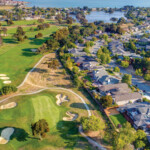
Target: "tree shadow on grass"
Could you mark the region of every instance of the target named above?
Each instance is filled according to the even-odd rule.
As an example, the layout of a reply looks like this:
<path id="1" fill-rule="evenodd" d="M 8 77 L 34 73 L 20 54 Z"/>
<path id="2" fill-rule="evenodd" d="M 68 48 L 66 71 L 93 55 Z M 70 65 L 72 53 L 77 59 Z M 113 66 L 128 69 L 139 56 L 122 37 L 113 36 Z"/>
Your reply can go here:
<path id="1" fill-rule="evenodd" d="M 27 138 L 30 138 L 28 133 L 23 129 L 19 128 L 11 127 L 14 128 L 14 133 L 11 135 L 10 140 L 16 139 L 16 140 L 20 142 L 23 141 L 27 141 Z M 3 127 L 5 128 L 0 128 L 0 136 L 2 131 L 2 130 L 8 127 Z"/>
<path id="2" fill-rule="evenodd" d="M 18 42 L 14 39 L 9 38 L 11 39 L 5 39 L 4 37 L 3 42 L 5 43 L 14 44 L 18 44 Z"/>
<path id="3" fill-rule="evenodd" d="M 43 38 L 35 39 L 35 38 L 31 40 L 30 44 L 37 45 L 41 45 L 45 42 L 47 42 L 45 41 L 49 39 L 49 37 L 47 37 Z"/>
<path id="4" fill-rule="evenodd" d="M 91 104 L 91 105 L 93 104 L 95 106 L 94 109 L 99 111 L 99 105 L 97 105 L 97 104 L 92 97 L 84 88 L 80 88 L 79 90 L 88 100 Z M 91 108 L 92 107 L 94 106 L 91 106 Z M 93 110 L 92 108 L 91 110 Z"/>
<path id="5" fill-rule="evenodd" d="M 37 53 L 31 51 L 31 49 L 32 49 L 34 48 L 30 48 L 26 49 L 22 49 L 23 52 L 22 53 L 23 56 L 30 57 L 38 55 Z"/>
<path id="6" fill-rule="evenodd" d="M 64 142 L 67 144 L 66 148 L 72 148 L 75 143 L 76 143 L 78 136 L 78 131 L 77 122 L 73 122 L 59 121 L 57 125 L 57 129 L 60 134 L 60 136 L 64 139 L 68 141 Z"/>
<path id="7" fill-rule="evenodd" d="M 89 146 L 87 141 L 82 137 L 81 137 L 79 133 L 78 128 L 79 123 L 75 121 L 74 122 L 66 121 L 59 121 L 57 124 L 57 129 L 60 134 L 61 137 L 66 141 L 65 144 L 66 144 L 65 148 L 68 149 L 72 149 L 76 147 L 77 148 L 81 148 L 81 145 L 84 149 L 88 149 Z"/>
<path id="8" fill-rule="evenodd" d="M 17 128 L 13 128 L 15 129 L 14 133 L 11 137 L 11 139 L 16 139 L 18 141 L 27 141 L 27 138 L 29 138 L 29 134 L 23 129 Z"/>
<path id="9" fill-rule="evenodd" d="M 32 70 L 32 72 L 45 73 L 49 72 L 48 71 L 47 69 L 35 68 L 36 69 Z M 25 72 L 29 72 L 32 68 L 28 68 L 24 70 L 27 71 Z"/>
<path id="10" fill-rule="evenodd" d="M 75 108 L 82 109 L 86 109 L 85 105 L 82 103 L 74 103 L 70 104 L 70 107 Z M 94 109 L 90 107 L 92 106 L 88 104 L 87 105 L 89 108 L 89 110 L 93 110 Z"/>

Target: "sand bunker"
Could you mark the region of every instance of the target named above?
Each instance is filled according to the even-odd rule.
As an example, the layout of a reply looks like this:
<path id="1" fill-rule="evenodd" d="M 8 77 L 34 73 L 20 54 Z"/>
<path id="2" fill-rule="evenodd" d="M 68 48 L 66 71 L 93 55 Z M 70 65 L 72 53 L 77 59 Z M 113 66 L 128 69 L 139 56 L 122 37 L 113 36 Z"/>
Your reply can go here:
<path id="1" fill-rule="evenodd" d="M 11 136 L 14 132 L 14 128 L 6 128 L 2 130 L 0 140 L 0 144 L 5 144 L 9 142 L 7 141 L 9 141 Z"/>
<path id="2" fill-rule="evenodd" d="M 6 84 L 10 84 L 12 82 L 10 81 L 5 81 L 2 83 Z"/>
<path id="3" fill-rule="evenodd" d="M 0 77 L 0 79 L 5 80 L 11 79 L 8 77 Z"/>
<path id="4" fill-rule="evenodd" d="M 0 74 L 0 77 L 5 77 L 7 75 L 5 74 Z"/>
<path id="5" fill-rule="evenodd" d="M 3 105 L 2 106 L 1 104 L 0 109 L 4 110 L 2 109 L 10 109 L 16 107 L 17 103 L 13 102 Z"/>
<path id="6" fill-rule="evenodd" d="M 70 113 L 72 112 L 67 111 L 66 114 L 67 115 L 70 117 L 63 117 L 63 120 L 66 121 L 73 121 L 77 119 L 78 118 L 78 114 Z"/>
<path id="7" fill-rule="evenodd" d="M 60 106 L 63 102 L 69 102 L 69 100 L 67 96 L 65 95 L 59 94 L 55 97 L 57 98 L 56 104 Z"/>

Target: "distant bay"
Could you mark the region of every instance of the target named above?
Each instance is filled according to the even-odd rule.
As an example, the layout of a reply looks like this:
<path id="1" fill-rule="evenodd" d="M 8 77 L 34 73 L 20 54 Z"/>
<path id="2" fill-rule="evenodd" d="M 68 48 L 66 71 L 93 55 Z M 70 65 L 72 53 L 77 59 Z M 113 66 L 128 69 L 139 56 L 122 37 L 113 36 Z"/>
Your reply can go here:
<path id="1" fill-rule="evenodd" d="M 46 7 L 55 7 L 60 8 L 75 7 L 79 7 L 88 6 L 89 8 L 104 7 L 110 7 L 115 8 L 115 7 L 119 8 L 127 5 L 132 5 L 136 7 L 150 7 L 150 0 L 25 0 L 23 1 L 29 2 L 29 5 L 27 6 L 31 6 Z M 21 1 L 23 0 L 21 0 L 19 0 Z"/>

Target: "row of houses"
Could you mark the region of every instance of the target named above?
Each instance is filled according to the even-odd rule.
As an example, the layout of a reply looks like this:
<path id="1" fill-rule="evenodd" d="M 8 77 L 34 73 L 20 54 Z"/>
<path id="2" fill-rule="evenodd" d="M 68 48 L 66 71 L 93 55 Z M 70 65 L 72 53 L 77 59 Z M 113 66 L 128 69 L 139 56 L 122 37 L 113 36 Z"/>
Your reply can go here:
<path id="1" fill-rule="evenodd" d="M 132 53 L 128 51 L 126 51 L 124 47 L 122 42 L 119 40 L 114 40 L 110 42 L 108 46 L 110 51 L 111 51 L 113 56 L 117 55 L 116 54 L 120 56 L 129 56 L 131 58 L 141 58 L 143 57 L 135 53 Z"/>
<path id="2" fill-rule="evenodd" d="M 78 56 L 74 55 L 72 58 L 77 65 L 81 70 L 88 70 L 92 79 L 92 85 L 98 88 L 97 89 L 92 91 L 102 96 L 110 95 L 113 99 L 113 103 L 118 105 L 118 111 L 123 114 L 127 121 L 128 121 L 132 124 L 135 129 L 141 129 L 145 131 L 150 142 L 150 139 L 150 112 L 150 104 L 144 103 L 142 101 L 143 96 L 138 92 L 133 92 L 126 83 L 121 83 L 121 79 L 119 77 L 110 75 L 108 73 L 106 69 L 105 71 L 105 67 L 101 66 L 95 59 L 95 57 L 85 55 L 83 56 Z M 123 44 L 118 41 L 116 41 L 113 45 L 117 46 L 124 51 L 123 46 Z M 116 51 L 116 47 L 114 48 L 112 43 L 112 50 Z M 119 54 L 123 55 L 122 53 Z M 83 48 L 79 49 L 82 50 L 82 49 Z"/>
<path id="3" fill-rule="evenodd" d="M 132 92 L 132 91 L 128 86 L 126 83 L 116 83 L 118 84 L 113 84 L 103 85 L 99 87 L 99 92 L 100 90 L 101 95 L 111 95 L 115 103 L 119 105 L 119 106 L 124 105 L 129 103 L 133 103 L 139 101 L 143 100 L 142 99 L 142 95 L 140 93 L 136 92 Z"/>
<path id="4" fill-rule="evenodd" d="M 68 52 L 72 54 L 74 54 L 72 55 L 76 57 L 79 56 L 86 56 L 87 55 L 83 50 L 83 48 L 85 48 L 84 44 L 79 44 L 79 43 L 76 42 L 77 47 L 76 48 L 72 48 L 68 49 Z M 97 41 L 96 41 L 92 47 L 90 49 L 90 53 L 94 55 L 96 55 L 98 50 L 99 50 L 100 47 L 105 45 L 105 44 L 104 40 L 99 40 Z M 84 40 L 84 43 L 87 41 L 91 41 L 92 37 L 91 35 L 90 37 L 86 37 Z"/>
<path id="5" fill-rule="evenodd" d="M 115 103 L 120 106 L 120 105 L 124 105 L 130 103 L 132 103 L 143 100 L 142 99 L 142 95 L 140 93 L 136 92 L 132 92 L 132 91 L 128 86 L 126 83 L 121 83 L 121 79 L 115 76 L 109 75 L 108 73 L 103 66 L 99 65 L 100 64 L 96 61 L 90 56 L 84 56 L 80 57 L 72 57 L 72 58 L 76 64 L 80 67 L 81 70 L 89 70 L 91 77 L 94 83 L 96 83 L 98 86 L 98 90 L 99 88 L 100 95 L 111 95 L 113 99 L 114 103 Z"/>
<path id="6" fill-rule="evenodd" d="M 120 111 L 129 123 L 130 122 L 135 129 L 139 129 L 144 130 L 147 135 L 147 138 L 150 143 L 150 103 L 142 102 L 143 103 L 139 103 L 127 104 L 118 108 L 118 111 Z"/>

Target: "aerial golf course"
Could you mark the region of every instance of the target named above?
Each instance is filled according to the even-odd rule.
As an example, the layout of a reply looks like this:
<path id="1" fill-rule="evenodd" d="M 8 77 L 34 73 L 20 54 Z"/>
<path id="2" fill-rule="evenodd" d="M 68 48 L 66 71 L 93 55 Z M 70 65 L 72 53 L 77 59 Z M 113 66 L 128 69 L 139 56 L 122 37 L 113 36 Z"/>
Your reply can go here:
<path id="1" fill-rule="evenodd" d="M 7 150 L 58 150 L 62 149 L 71 150 L 79 150 L 84 149 L 89 150 L 93 148 L 84 137 L 80 134 L 79 129 L 80 121 L 81 117 L 89 115 L 90 110 L 97 113 L 92 107 L 88 99 L 91 99 L 88 94 L 84 97 L 83 91 L 79 91 L 73 87 L 73 85 L 69 75 L 64 73 L 64 69 L 59 63 L 59 67 L 56 69 L 52 69 L 48 68 L 48 65 L 44 65 L 47 60 L 57 59 L 56 53 L 44 54 L 48 57 L 44 59 L 29 76 L 27 81 L 23 82 L 27 74 L 39 61 L 44 55 L 35 53 L 31 51 L 38 48 L 48 39 L 51 34 L 61 28 L 61 25 L 59 26 L 52 23 L 52 25 L 50 20 L 45 20 L 46 23 L 50 23 L 50 27 L 43 30 L 37 30 L 37 21 L 35 26 L 34 24 L 35 20 L 31 21 L 24 22 L 22 21 L 14 22 L 14 25 L 8 26 L 3 22 L 1 27 L 7 27 L 7 35 L 3 36 L 3 43 L 0 49 L 0 88 L 5 85 L 4 79 L 10 80 L 10 85 L 19 86 L 22 82 L 25 83 L 16 93 L 12 93 L 3 97 L 0 97 L 1 102 L 0 103 L 0 149 Z M 46 135 L 45 138 L 41 139 L 37 136 L 33 136 L 31 125 L 32 124 L 39 121 L 39 120 L 44 119 L 47 121 L 49 127 L 49 131 Z M 18 26 L 21 26 L 26 33 L 27 39 L 19 43 L 13 36 L 16 32 Z M 39 32 L 43 35 L 41 38 L 34 38 Z M 47 71 L 41 73 L 38 69 Z M 7 96 L 9 96 L 7 100 L 3 101 Z M 38 92 L 37 91 L 42 89 L 42 91 Z M 48 87 L 50 89 L 44 89 Z M 86 108 L 89 107 L 89 110 Z M 55 89 L 51 89 L 54 87 Z"/>
<path id="2" fill-rule="evenodd" d="M 0 65 L 1 63 L 0 70 L 0 74 L 6 74 L 8 78 L 9 77 L 13 84 L 18 85 L 21 83 L 27 73 L 38 61 L 42 56 L 43 55 L 37 55 L 33 52 L 31 52 L 31 49 L 35 49 L 39 47 L 48 39 L 49 35 L 56 31 L 59 27 L 57 26 L 52 25 L 50 28 L 44 30 L 38 31 L 37 31 L 34 26 L 33 29 L 35 30 L 31 31 L 30 30 L 31 27 L 23 27 L 24 31 L 25 31 L 27 36 L 28 36 L 28 39 L 22 42 L 18 42 L 12 37 L 13 35 L 16 31 L 16 27 L 14 27 L 8 28 L 7 35 L 8 36 L 3 37 L 3 44 L 0 48 Z M 43 33 L 43 37 L 38 39 L 33 38 L 35 37 L 35 35 L 39 32 Z M 0 88 L 3 84 L 3 82 L 1 79 L 0 82 Z"/>
<path id="3" fill-rule="evenodd" d="M 51 149 L 58 149 L 62 147 L 64 147 L 69 150 L 74 148 L 76 150 L 79 145 L 80 144 L 84 144 L 84 146 L 87 144 L 87 149 L 89 146 L 86 142 L 84 138 L 82 138 L 78 132 L 78 128 L 76 124 L 76 122 L 69 122 L 63 121 L 63 118 L 68 108 L 64 106 L 57 106 L 56 103 L 56 95 L 55 93 L 47 92 L 43 92 L 35 95 L 25 96 L 19 96 L 12 99 L 9 101 L 13 101 L 17 102 L 17 106 L 14 108 L 6 110 L 1 110 L 0 113 L 0 130 L 2 130 L 4 126 L 5 127 L 13 127 L 15 130 L 8 143 L 4 145 L 0 145 L 0 148 L 7 150 L 26 149 L 30 150 L 35 149 L 45 149 L 49 147 Z M 32 123 L 40 119 L 46 119 L 49 124 L 50 131 L 46 137 L 46 138 L 41 141 L 39 141 L 34 137 L 32 136 L 32 132 L 30 127 Z"/>

